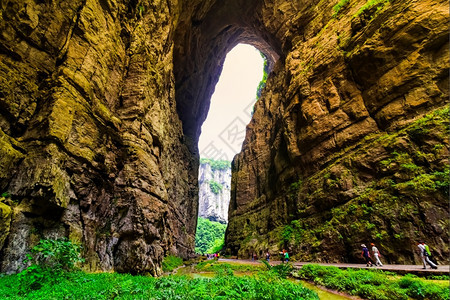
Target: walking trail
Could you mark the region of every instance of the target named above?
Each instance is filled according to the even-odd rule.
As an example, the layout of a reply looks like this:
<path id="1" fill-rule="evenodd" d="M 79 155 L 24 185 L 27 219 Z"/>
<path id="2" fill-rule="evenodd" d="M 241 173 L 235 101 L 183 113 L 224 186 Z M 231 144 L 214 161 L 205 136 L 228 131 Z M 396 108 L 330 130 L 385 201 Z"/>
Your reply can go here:
<path id="1" fill-rule="evenodd" d="M 365 269 L 379 269 L 385 271 L 389 271 L 394 272 L 400 274 L 405 274 L 409 273 L 422 276 L 433 275 L 448 275 L 450 271 L 450 265 L 438 265 L 438 269 L 432 269 L 428 267 L 424 270 L 422 265 L 399 265 L 385 264 L 381 267 L 366 267 L 366 264 L 337 263 L 325 263 L 303 262 L 292 262 L 293 266 L 300 269 L 303 265 L 310 264 L 316 264 L 324 266 L 333 266 L 344 269 L 346 268 Z M 239 259 L 228 259 L 222 258 L 218 261 L 225 262 L 229 262 L 247 264 L 262 264 L 258 261 Z M 270 265 L 276 265 L 282 263 L 279 261 L 270 261 Z"/>

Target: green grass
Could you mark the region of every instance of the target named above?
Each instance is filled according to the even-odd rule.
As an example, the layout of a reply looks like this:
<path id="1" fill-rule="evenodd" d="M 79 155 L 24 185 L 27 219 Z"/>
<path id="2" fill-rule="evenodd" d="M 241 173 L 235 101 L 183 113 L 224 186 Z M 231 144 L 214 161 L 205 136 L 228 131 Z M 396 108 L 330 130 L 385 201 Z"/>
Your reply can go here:
<path id="1" fill-rule="evenodd" d="M 236 277 L 231 274 L 218 275 L 211 279 L 191 279 L 181 276 L 173 276 L 158 278 L 143 276 L 134 276 L 127 274 L 106 273 L 92 274 L 79 272 L 75 273 L 69 273 L 67 277 L 62 277 L 54 281 L 56 283 L 42 286 L 39 290 L 25 292 L 21 292 L 20 285 L 17 275 L 11 275 L 0 277 L 0 299 L 319 299 L 316 293 L 297 284 L 266 274 L 256 277 Z"/>
<path id="2" fill-rule="evenodd" d="M 174 270 L 176 268 L 183 265 L 183 261 L 182 258 L 170 255 L 164 258 L 162 264 L 162 268 L 164 272 L 170 272 Z"/>
<path id="3" fill-rule="evenodd" d="M 228 271 L 228 270 L 240 272 L 255 272 L 264 270 L 266 268 L 262 265 L 255 265 L 235 263 L 225 263 L 214 261 L 206 261 L 200 263 L 196 265 L 195 269 L 199 271 L 207 272 Z"/>
<path id="4" fill-rule="evenodd" d="M 352 269 L 342 270 L 336 267 L 328 267 L 316 265 L 305 265 L 298 271 L 297 276 L 301 278 L 332 289 L 340 291 L 344 291 L 349 294 L 359 296 L 365 299 L 375 299 L 379 300 L 390 299 L 433 299 L 437 300 L 442 299 L 449 299 L 449 287 L 424 280 L 412 275 L 398 276 L 392 273 L 374 270 L 358 270 Z"/>

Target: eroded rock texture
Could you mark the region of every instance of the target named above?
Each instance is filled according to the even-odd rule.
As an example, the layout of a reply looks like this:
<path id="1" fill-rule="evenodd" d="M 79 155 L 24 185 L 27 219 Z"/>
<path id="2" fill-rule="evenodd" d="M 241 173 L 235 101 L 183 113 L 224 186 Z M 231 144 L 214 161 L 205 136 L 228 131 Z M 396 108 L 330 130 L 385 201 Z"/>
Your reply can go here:
<path id="1" fill-rule="evenodd" d="M 2 271 L 8 272 L 20 269 L 25 252 L 41 238 L 66 236 L 83 243 L 89 269 L 159 273 L 163 255 L 172 254 L 187 257 L 193 253 L 197 210 L 197 177 L 198 163 L 186 147 L 181 124 L 176 111 L 173 68 L 173 43 L 174 29 L 180 10 L 177 1 L 104 1 L 86 0 L 64 1 L 1 1 L 0 82 L 0 150 L 0 192 L 7 192 L 7 201 L 1 204 L 2 216 L 10 216 L 9 210 L 14 210 L 9 231 L 2 231 L 0 240 Z"/>
<path id="2" fill-rule="evenodd" d="M 300 1 L 302 6 L 275 0 L 274 7 L 281 7 L 275 15 L 281 25 L 272 32 L 284 43 L 282 58 L 275 66 L 262 97 L 257 103 L 253 119 L 248 127 L 243 149 L 233 162 L 232 192 L 226 241 L 228 251 L 244 258 L 254 251 L 289 249 L 295 258 L 305 261 L 360 261 L 360 243 L 375 242 L 384 254 L 385 260 L 392 263 L 407 263 L 420 262 L 415 252 L 417 240 L 427 240 L 441 260 L 448 261 L 448 137 L 448 44 L 448 4 L 442 1 L 377 1 L 376 5 L 368 6 L 365 1 L 351 1 L 334 16 L 333 1 Z M 272 8 L 264 6 L 259 13 L 267 25 L 271 23 Z"/>
<path id="3" fill-rule="evenodd" d="M 413 260 L 411 240 L 424 237 L 444 256 L 448 257 L 447 207 L 444 195 L 436 190 L 438 172 L 445 173 L 448 141 L 442 137 L 445 112 L 426 119 L 426 129 L 413 129 L 412 121 L 442 106 L 448 95 L 447 3 L 443 1 L 375 1 L 376 5 L 365 8 L 366 0 L 351 1 L 332 18 L 334 2 L 312 0 L 292 1 L 270 0 L 173 0 L 161 1 L 139 0 L 27 0 L 19 1 L 5 0 L 0 3 L 0 186 L 1 199 L 0 245 L 1 272 L 19 271 L 25 252 L 41 238 L 66 236 L 83 243 L 89 269 L 159 273 L 163 255 L 172 254 L 188 257 L 193 251 L 197 209 L 198 137 L 226 52 L 241 41 L 256 46 L 267 56 L 272 73 L 248 130 L 244 150 L 234 162 L 234 186 L 227 242 L 230 251 L 242 255 L 248 250 L 278 247 L 279 233 L 286 224 L 296 229 L 282 246 L 294 248 L 300 258 L 322 259 L 355 258 L 354 248 L 359 240 L 376 239 L 399 262 Z M 395 215 L 387 215 L 375 205 L 394 208 Z M 412 191 L 414 180 L 423 182 L 421 193 Z M 386 145 L 376 139 L 386 136 L 392 137 Z M 363 227 L 353 219 L 369 221 Z M 380 189 L 387 192 L 384 198 L 377 194 Z M 405 253 L 395 251 L 401 246 Z"/>

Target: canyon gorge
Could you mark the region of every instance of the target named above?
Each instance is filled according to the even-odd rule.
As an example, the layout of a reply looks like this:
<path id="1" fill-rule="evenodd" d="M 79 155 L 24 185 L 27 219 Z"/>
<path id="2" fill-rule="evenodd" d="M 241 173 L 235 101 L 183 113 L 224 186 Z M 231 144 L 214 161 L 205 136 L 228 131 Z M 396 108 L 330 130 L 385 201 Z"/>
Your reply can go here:
<path id="1" fill-rule="evenodd" d="M 449 91 L 448 2 L 439 0 L 338 0 L 334 1 L 312 0 L 72 0 L 4 0 L 0 8 L 0 272 L 20 272 L 27 251 L 41 239 L 65 237 L 82 244 L 86 269 L 160 275 L 164 256 L 193 257 L 198 208 L 199 135 L 227 52 L 240 43 L 251 44 L 265 55 L 270 73 L 247 130 L 242 150 L 233 161 L 228 225 L 224 253 L 247 258 L 248 253 L 289 249 L 295 259 L 306 261 L 359 262 L 360 244 L 375 241 L 390 263 L 417 263 L 416 241 L 425 240 L 440 260 L 448 263 L 449 251 L 449 173 L 448 152 L 449 116 L 448 103 Z"/>

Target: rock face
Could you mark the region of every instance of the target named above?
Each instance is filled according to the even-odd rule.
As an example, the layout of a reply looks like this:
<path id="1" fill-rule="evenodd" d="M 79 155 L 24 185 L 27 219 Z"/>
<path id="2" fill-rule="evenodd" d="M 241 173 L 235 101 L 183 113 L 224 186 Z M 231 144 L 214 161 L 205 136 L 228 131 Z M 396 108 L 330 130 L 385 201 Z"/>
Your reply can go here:
<path id="1" fill-rule="evenodd" d="M 406 249 L 389 255 L 398 262 L 413 261 L 412 240 L 425 237 L 441 257 L 448 257 L 448 208 L 445 194 L 448 144 L 443 112 L 421 119 L 424 115 L 445 105 L 448 94 L 448 3 L 441 1 L 340 1 L 342 8 L 333 10 L 334 2 L 313 0 L 290 1 L 282 0 L 75 0 L 71 1 L 5 0 L 0 3 L 0 213 L 0 260 L 2 273 L 21 270 L 25 252 L 41 238 L 66 236 L 83 244 L 88 269 L 159 274 L 162 258 L 169 254 L 187 257 L 193 254 L 197 212 L 198 182 L 198 137 L 227 51 L 240 42 L 254 45 L 266 55 L 272 72 L 248 130 L 243 152 L 235 159 L 227 245 L 229 251 L 243 255 L 250 249 L 277 248 L 281 231 L 286 247 L 291 247 L 304 259 L 356 259 L 356 242 L 372 238 L 386 249 Z M 395 214 L 386 215 L 393 206 Z"/>
<path id="2" fill-rule="evenodd" d="M 233 162 L 232 192 L 226 241 L 228 252 L 245 258 L 253 251 L 288 249 L 296 259 L 307 261 L 360 262 L 360 244 L 375 242 L 384 254 L 384 259 L 391 263 L 419 263 L 416 251 L 417 240 L 425 240 L 442 261 L 448 262 L 449 252 L 448 185 L 449 181 L 448 148 L 448 54 L 448 12 L 446 3 L 439 1 L 378 1 L 372 6 L 367 1 L 351 1 L 338 10 L 334 2 L 321 1 L 297 7 L 284 3 L 277 16 L 283 20 L 276 33 L 285 43 L 282 59 L 276 64 L 261 98 L 256 105 L 253 119 L 247 128 L 247 134 L 242 151 Z M 264 8 L 261 15 L 270 14 Z"/>
<path id="3" fill-rule="evenodd" d="M 2 220 L 0 228 L 11 228 L 1 232 L 1 272 L 13 272 L 23 268 L 22 261 L 27 250 L 41 238 L 66 236 L 83 244 L 88 270 L 110 270 L 158 274 L 163 256 L 171 254 L 187 257 L 193 253 L 197 211 L 197 184 L 198 158 L 188 149 L 176 109 L 173 68 L 174 29 L 180 10 L 177 1 L 105 1 L 101 0 L 47 1 L 2 1 L 0 25 L 0 146 L 0 193 L 8 192 L 7 201 L 1 203 Z"/>
<path id="4" fill-rule="evenodd" d="M 207 218 L 207 219 L 225 224 L 228 222 L 228 209 L 230 198 L 231 168 L 221 169 L 213 169 L 209 163 L 200 163 L 199 176 L 198 180 L 199 186 L 199 217 Z"/>

